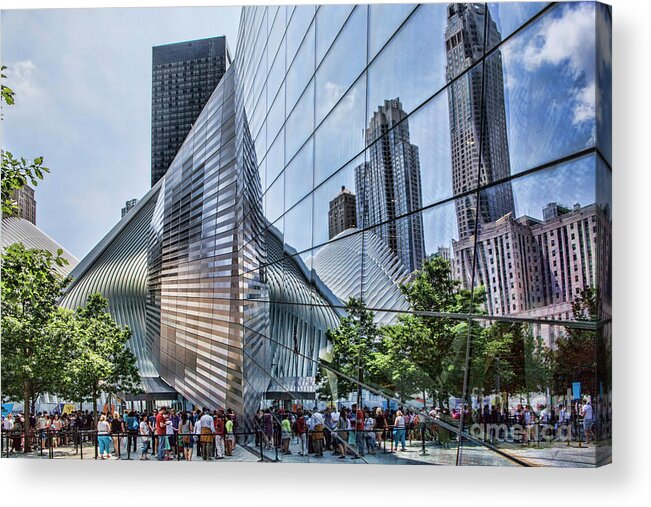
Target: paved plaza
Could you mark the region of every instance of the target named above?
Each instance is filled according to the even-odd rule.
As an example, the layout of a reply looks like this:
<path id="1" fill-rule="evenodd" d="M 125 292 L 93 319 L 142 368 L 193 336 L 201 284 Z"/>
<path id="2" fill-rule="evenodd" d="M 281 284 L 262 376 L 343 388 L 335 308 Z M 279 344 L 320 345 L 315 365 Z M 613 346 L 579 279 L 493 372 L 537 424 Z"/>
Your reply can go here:
<path id="1" fill-rule="evenodd" d="M 283 454 L 274 448 L 263 450 L 264 462 L 277 463 L 320 463 L 344 465 L 379 464 L 402 465 L 442 465 L 455 466 L 457 461 L 457 445 L 453 442 L 447 449 L 427 442 L 423 453 L 422 442 L 407 443 L 406 451 L 394 451 L 389 442 L 377 449 L 374 455 L 366 453 L 362 458 L 349 455 L 342 459 L 331 451 L 324 451 L 322 458 L 312 454 L 305 456 L 300 454 L 300 445 L 296 439 L 292 439 L 290 446 L 291 454 Z M 500 449 L 506 454 L 523 461 L 532 466 L 575 467 L 593 467 L 595 463 L 604 464 L 609 462 L 609 446 L 596 447 L 592 444 L 588 446 L 573 441 L 569 446 L 565 443 L 554 443 L 526 446 L 511 444 L 501 444 Z M 517 462 L 483 446 L 472 444 L 464 444 L 461 454 L 461 464 L 471 466 L 518 466 Z M 250 445 L 237 445 L 233 451 L 233 456 L 212 460 L 216 462 L 260 462 L 260 450 L 251 441 Z M 82 454 L 72 446 L 61 446 L 53 450 L 53 459 L 82 459 Z M 48 449 L 27 454 L 11 452 L 7 455 L 5 448 L 1 458 L 49 459 Z M 123 444 L 120 459 L 113 454 L 110 461 L 138 461 L 140 456 L 139 447 L 137 452 L 128 453 Z M 83 460 L 93 460 L 95 453 L 94 446 L 90 443 L 85 443 L 83 449 Z M 192 461 L 203 461 L 194 451 Z M 156 461 L 155 456 L 150 454 L 150 461 Z"/>

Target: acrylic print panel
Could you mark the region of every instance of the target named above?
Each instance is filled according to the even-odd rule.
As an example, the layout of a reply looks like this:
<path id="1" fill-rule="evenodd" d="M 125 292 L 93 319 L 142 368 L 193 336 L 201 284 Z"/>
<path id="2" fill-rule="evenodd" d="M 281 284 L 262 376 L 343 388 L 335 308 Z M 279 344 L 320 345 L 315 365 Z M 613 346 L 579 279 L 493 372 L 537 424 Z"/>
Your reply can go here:
<path id="1" fill-rule="evenodd" d="M 594 2 L 487 3 L 376 4 L 30 11 L 3 12 L 3 106 L 7 148 L 14 154 L 45 153 L 32 174 L 44 184 L 3 195 L 2 456 L 51 458 L 261 461 L 268 463 L 386 464 L 596 467 L 611 461 L 612 196 L 610 8 Z M 84 209 L 51 188 L 85 185 Z M 45 31 L 25 45 L 22 33 L 37 22 Z M 39 314 L 21 303 L 26 297 L 43 299 Z M 24 283 L 22 268 L 36 270 L 31 283 Z M 51 251 L 39 255 L 11 245 Z M 69 216 L 65 229 L 51 218 Z M 59 246 L 67 263 L 55 262 Z M 37 347 L 22 346 L 38 335 Z M 40 175 L 41 162 L 53 169 Z"/>

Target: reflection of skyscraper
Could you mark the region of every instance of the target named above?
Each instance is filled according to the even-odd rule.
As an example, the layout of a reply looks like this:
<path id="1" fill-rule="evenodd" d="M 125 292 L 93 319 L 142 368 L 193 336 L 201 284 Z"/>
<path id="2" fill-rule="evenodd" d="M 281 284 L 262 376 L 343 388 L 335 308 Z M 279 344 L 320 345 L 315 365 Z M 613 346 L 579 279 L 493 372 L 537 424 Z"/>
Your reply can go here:
<path id="1" fill-rule="evenodd" d="M 422 201 L 419 155 L 418 147 L 410 143 L 409 126 L 406 114 L 399 99 L 387 100 L 375 111 L 366 131 L 366 141 L 368 148 L 368 161 L 358 166 L 355 171 L 357 202 L 357 226 L 366 228 L 382 224 L 374 231 L 400 259 L 409 272 L 420 267 L 424 254 L 424 239 L 422 218 L 420 214 L 414 214 L 395 221 L 396 218 L 421 209 Z"/>
<path id="2" fill-rule="evenodd" d="M 356 196 L 342 185 L 341 190 L 334 199 L 330 201 L 328 214 L 329 234 L 330 239 L 347 229 L 356 227 Z"/>
<path id="3" fill-rule="evenodd" d="M 151 182 L 152 186 L 165 174 L 195 121 L 230 64 L 230 56 L 225 36 L 163 45 L 154 47 L 152 53 L 152 113 L 151 136 Z"/>
<path id="4" fill-rule="evenodd" d="M 510 175 L 510 168 L 505 109 L 502 61 L 499 50 L 483 63 L 485 69 L 479 68 L 466 72 L 484 53 L 484 46 L 492 47 L 502 39 L 495 23 L 483 4 L 458 3 L 449 5 L 445 37 L 447 57 L 446 80 L 451 83 L 448 89 L 452 159 L 453 190 L 455 194 L 463 193 L 477 188 L 478 184 L 487 185 Z M 510 183 L 502 183 L 481 194 L 479 206 L 479 224 L 492 222 L 514 210 L 513 194 Z M 474 233 L 477 208 L 477 197 L 473 194 L 455 200 L 460 240 Z M 484 29 L 487 41 L 484 45 Z M 482 75 L 485 85 L 482 91 Z"/>

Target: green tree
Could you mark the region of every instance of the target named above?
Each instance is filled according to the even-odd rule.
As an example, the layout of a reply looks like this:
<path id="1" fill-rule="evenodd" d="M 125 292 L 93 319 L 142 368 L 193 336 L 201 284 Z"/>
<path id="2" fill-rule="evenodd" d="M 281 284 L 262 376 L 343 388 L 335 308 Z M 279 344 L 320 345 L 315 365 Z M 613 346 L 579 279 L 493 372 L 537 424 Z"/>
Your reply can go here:
<path id="1" fill-rule="evenodd" d="M 337 374 L 337 395 L 357 391 L 358 405 L 361 401 L 362 382 L 373 381 L 370 368 L 374 354 L 377 350 L 380 339 L 380 330 L 374 322 L 374 313 L 368 310 L 360 299 L 351 297 L 346 305 L 347 315 L 341 319 L 338 327 L 327 331 L 327 336 L 332 346 L 330 354 L 331 358 L 329 362 L 323 362 L 327 370 L 333 371 Z M 332 387 L 326 387 L 325 376 L 320 375 L 320 394 L 332 396 Z"/>
<path id="2" fill-rule="evenodd" d="M 62 380 L 62 372 L 66 359 L 66 353 L 71 347 L 71 335 L 60 332 L 60 322 L 68 317 L 56 305 L 69 280 L 56 272 L 55 267 L 67 264 L 67 260 L 62 257 L 62 250 L 58 251 L 56 256 L 46 250 L 26 249 L 21 242 L 7 247 L 1 258 L 2 266 L 1 288 L 2 302 L 2 396 L 23 400 L 25 413 L 30 410 L 30 401 L 46 390 L 54 393 L 58 391 Z M 29 452 L 28 423 L 25 432 L 25 451 Z"/>
<path id="3" fill-rule="evenodd" d="M 1 150 L 1 190 L 2 210 L 3 216 L 10 216 L 15 214 L 17 210 L 17 205 L 13 198 L 15 191 L 23 187 L 29 182 L 34 186 L 38 186 L 38 180 L 42 180 L 45 173 L 49 173 L 49 168 L 43 166 L 43 157 L 40 156 L 30 160 L 20 157 L 16 158 L 11 152 L 5 150 Z M 15 92 L 10 88 L 3 84 L 1 86 L 1 101 L 8 105 L 15 105 Z M 7 77 L 4 72 L 7 66 L 2 66 L 0 76 L 3 81 Z"/>
<path id="4" fill-rule="evenodd" d="M 77 332 L 75 349 L 66 368 L 66 377 L 65 396 L 77 402 L 92 401 L 95 418 L 97 411 L 97 399 L 102 393 L 115 394 L 122 392 L 139 393 L 140 378 L 136 365 L 136 358 L 127 345 L 132 333 L 127 327 L 123 328 L 119 326 L 108 312 L 108 300 L 100 294 L 92 294 L 88 298 L 85 306 L 77 309 L 75 313 L 76 319 L 75 325 Z"/>

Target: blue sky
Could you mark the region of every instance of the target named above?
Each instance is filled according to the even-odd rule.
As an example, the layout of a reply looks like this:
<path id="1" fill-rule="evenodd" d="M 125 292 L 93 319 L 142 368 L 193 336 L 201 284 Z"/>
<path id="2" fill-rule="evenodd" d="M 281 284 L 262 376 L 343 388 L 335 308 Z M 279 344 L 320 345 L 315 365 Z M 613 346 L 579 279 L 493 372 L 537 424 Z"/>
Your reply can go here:
<path id="1" fill-rule="evenodd" d="M 240 7 L 196 8 L 140 8 L 23 10 L 3 11 L 0 29 L 2 37 L 2 62 L 9 67 L 7 84 L 16 91 L 16 105 L 4 110 L 2 147 L 18 155 L 33 158 L 42 154 L 51 172 L 36 189 L 37 209 L 37 225 L 80 259 L 111 229 L 120 217 L 120 210 L 127 199 L 144 196 L 150 184 L 151 47 L 165 43 L 226 34 L 232 55 L 235 51 L 240 12 Z"/>

